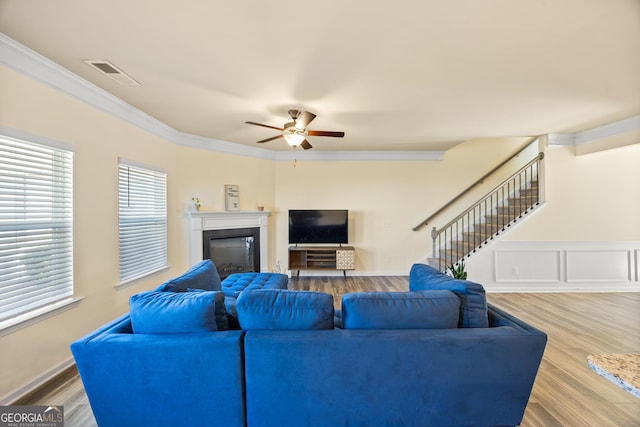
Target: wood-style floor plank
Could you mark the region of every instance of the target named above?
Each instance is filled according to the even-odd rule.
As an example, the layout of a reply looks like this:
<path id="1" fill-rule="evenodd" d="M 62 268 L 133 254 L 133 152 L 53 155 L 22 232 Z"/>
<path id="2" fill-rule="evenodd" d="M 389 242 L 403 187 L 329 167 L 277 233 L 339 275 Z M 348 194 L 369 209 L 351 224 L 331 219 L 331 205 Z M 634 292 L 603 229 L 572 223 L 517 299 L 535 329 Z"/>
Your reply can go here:
<path id="1" fill-rule="evenodd" d="M 488 300 L 547 333 L 549 338 L 543 359 L 522 426 L 539 426 L 543 425 L 635 427 L 640 426 L 640 400 L 591 371 L 586 364 L 586 357 L 590 354 L 613 353 L 640 353 L 640 293 L 554 293 L 524 294 L 488 294 Z"/>
<path id="2" fill-rule="evenodd" d="M 640 427 L 640 400 L 591 371 L 586 364 L 586 355 L 606 353 L 640 353 L 640 293 L 524 293 L 502 294 L 489 293 L 488 301 L 548 333 L 549 338 L 543 359 L 522 424 L 523 427 L 587 426 Z M 60 404 L 65 407 L 65 426 L 70 427 L 92 427 L 96 425 L 80 380 L 75 370 L 71 369 L 48 387 L 20 401 L 24 405 L 39 405 Z M 366 291 L 408 291 L 408 277 L 355 277 L 305 277 L 290 281 L 290 288 L 331 293 L 338 309 L 343 293 Z"/>

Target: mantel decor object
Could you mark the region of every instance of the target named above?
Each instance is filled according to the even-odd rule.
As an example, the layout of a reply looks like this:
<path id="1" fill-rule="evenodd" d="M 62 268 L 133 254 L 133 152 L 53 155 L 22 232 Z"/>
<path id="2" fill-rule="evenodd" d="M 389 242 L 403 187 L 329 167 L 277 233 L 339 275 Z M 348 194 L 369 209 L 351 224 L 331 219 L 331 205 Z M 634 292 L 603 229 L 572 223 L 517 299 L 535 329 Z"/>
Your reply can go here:
<path id="1" fill-rule="evenodd" d="M 234 185 L 226 184 L 225 187 L 225 211 L 240 211 L 239 198 L 239 185 Z"/>

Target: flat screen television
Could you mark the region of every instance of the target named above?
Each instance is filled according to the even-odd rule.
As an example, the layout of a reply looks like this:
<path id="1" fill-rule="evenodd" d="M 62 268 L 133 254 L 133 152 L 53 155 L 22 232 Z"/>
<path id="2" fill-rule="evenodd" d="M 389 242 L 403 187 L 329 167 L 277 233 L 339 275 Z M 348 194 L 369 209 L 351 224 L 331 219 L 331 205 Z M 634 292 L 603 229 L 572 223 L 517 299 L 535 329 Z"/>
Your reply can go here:
<path id="1" fill-rule="evenodd" d="M 344 244 L 348 243 L 348 210 L 289 210 L 289 244 Z"/>

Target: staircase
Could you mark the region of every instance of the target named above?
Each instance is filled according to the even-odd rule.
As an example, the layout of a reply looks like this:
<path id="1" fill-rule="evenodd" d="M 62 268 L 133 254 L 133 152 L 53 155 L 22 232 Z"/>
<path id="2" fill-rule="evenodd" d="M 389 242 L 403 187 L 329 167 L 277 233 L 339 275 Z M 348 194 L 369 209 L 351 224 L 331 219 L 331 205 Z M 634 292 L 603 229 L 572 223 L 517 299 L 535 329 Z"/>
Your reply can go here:
<path id="1" fill-rule="evenodd" d="M 432 254 L 428 261 L 430 265 L 443 272 L 450 266 L 458 263 L 530 213 L 534 208 L 540 204 L 540 190 L 538 184 L 539 165 L 543 158 L 543 153 L 539 153 L 536 157 L 487 194 L 481 199 L 443 227 L 439 228 L 433 227 L 431 232 L 432 242 Z"/>

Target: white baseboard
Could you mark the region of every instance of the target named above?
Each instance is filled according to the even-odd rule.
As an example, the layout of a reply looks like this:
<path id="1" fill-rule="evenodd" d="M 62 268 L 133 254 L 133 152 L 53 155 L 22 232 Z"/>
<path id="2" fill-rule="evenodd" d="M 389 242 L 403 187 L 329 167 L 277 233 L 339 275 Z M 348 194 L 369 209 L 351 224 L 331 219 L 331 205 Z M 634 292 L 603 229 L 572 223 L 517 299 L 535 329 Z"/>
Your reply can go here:
<path id="1" fill-rule="evenodd" d="M 8 406 L 22 397 L 35 390 L 67 369 L 74 365 L 74 361 L 72 356 L 52 369 L 42 374 L 33 380 L 21 387 L 0 398 L 0 406 Z"/>

